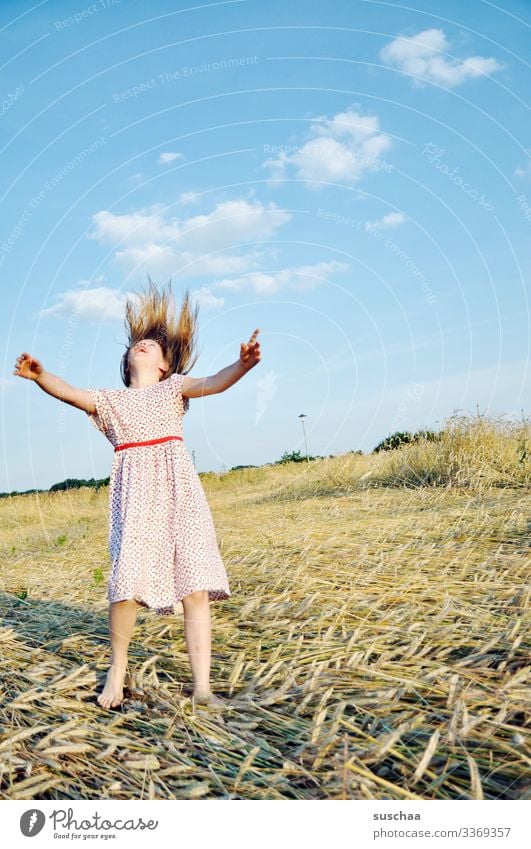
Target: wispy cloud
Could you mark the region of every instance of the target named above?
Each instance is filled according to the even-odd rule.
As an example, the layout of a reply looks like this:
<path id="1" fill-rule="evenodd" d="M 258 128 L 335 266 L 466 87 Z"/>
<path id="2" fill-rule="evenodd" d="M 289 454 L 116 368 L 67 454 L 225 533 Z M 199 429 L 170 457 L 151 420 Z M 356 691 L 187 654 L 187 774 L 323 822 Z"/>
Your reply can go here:
<path id="1" fill-rule="evenodd" d="M 210 213 L 183 218 L 169 216 L 161 203 L 130 213 L 118 215 L 102 209 L 93 216 L 94 229 L 87 237 L 116 248 L 114 257 L 124 268 L 137 270 L 144 266 L 148 272 L 164 276 L 184 274 L 188 277 L 210 274 L 240 274 L 246 271 L 258 269 L 260 259 L 264 252 L 258 249 L 240 253 L 234 251 L 247 243 L 268 239 L 293 217 L 290 213 L 278 208 L 274 203 L 264 204 L 258 201 L 234 200 L 218 203 Z"/>
<path id="2" fill-rule="evenodd" d="M 413 36 L 399 36 L 382 48 L 379 55 L 385 63 L 395 66 L 405 73 L 412 75 L 412 85 L 422 87 L 427 82 L 435 82 L 448 87 L 455 87 L 472 78 L 490 74 L 505 67 L 493 57 L 472 56 L 462 59 L 445 56 L 450 44 L 442 29 L 433 28 L 424 30 Z"/>
<path id="3" fill-rule="evenodd" d="M 183 158 L 183 154 L 175 152 L 164 152 L 160 154 L 158 161 L 159 164 L 167 164 L 179 159 Z"/>
<path id="4" fill-rule="evenodd" d="M 407 216 L 403 213 L 397 212 L 387 214 L 381 218 L 373 221 L 367 221 L 365 224 L 365 230 L 369 231 L 373 229 L 380 230 L 393 228 L 399 226 L 407 221 Z"/>
<path id="5" fill-rule="evenodd" d="M 187 191 L 180 194 L 178 198 L 178 202 L 183 205 L 194 202 L 199 196 L 199 193 L 192 191 Z"/>
<path id="6" fill-rule="evenodd" d="M 313 379 L 333 372 L 346 370 L 355 373 L 359 365 L 365 363 L 389 361 L 403 354 L 416 354 L 422 349 L 432 349 L 440 350 L 441 344 L 455 346 L 457 342 L 451 341 L 454 336 L 460 340 L 470 337 L 471 332 L 482 326 L 498 326 L 500 319 L 496 316 L 468 324 L 445 328 L 442 336 L 439 331 L 425 334 L 417 333 L 412 340 L 401 340 L 394 343 L 387 342 L 383 347 L 373 348 L 367 346 L 371 335 L 367 332 L 355 340 L 357 351 L 353 349 L 347 353 L 341 352 L 331 354 L 324 363 L 320 363 L 311 369 L 296 369 L 285 372 L 290 379 L 309 378 Z M 491 374 L 498 369 L 498 364 L 483 368 L 462 372 L 442 378 L 437 377 L 430 381 L 423 381 L 423 385 L 437 385 L 447 380 L 460 380 L 464 375 Z M 511 370 L 516 368 L 516 363 L 499 364 L 501 374 L 506 364 Z M 527 367 L 521 369 L 521 377 L 527 371 L 527 382 L 530 378 L 531 370 Z M 508 324 L 512 318 L 502 316 L 501 321 Z M 392 387 L 387 391 L 394 391 Z"/>
<path id="7" fill-rule="evenodd" d="M 353 183 L 359 180 L 365 172 L 377 169 L 381 166 L 379 156 L 391 146 L 391 138 L 379 130 L 379 118 L 375 115 L 363 115 L 353 110 L 337 113 L 331 120 L 321 115 L 319 119 L 320 123 L 312 124 L 309 132 L 314 136 L 301 145 L 284 145 L 276 157 L 265 160 L 262 167 L 270 169 L 272 176 L 270 182 L 274 183 L 283 180 L 289 168 L 294 168 L 297 176 L 308 183 L 311 188 L 321 187 L 312 181 Z"/>
<path id="8" fill-rule="evenodd" d="M 223 288 L 240 291 L 251 290 L 258 294 L 273 294 L 281 290 L 288 289 L 298 291 L 308 291 L 321 286 L 334 273 L 348 270 L 348 264 L 334 260 L 329 262 L 322 262 L 312 265 L 307 265 L 284 269 L 269 273 L 261 271 L 250 272 L 239 277 L 220 280 L 212 285 L 216 288 Z"/>

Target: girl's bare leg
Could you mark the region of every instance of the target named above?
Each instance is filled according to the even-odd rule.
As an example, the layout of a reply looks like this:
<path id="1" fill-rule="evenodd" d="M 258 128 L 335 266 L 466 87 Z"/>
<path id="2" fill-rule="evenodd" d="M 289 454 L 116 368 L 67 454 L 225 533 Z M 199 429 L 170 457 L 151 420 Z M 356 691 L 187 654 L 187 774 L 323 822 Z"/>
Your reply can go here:
<path id="1" fill-rule="evenodd" d="M 123 685 L 127 664 L 128 647 L 131 639 L 135 624 L 138 604 L 134 599 L 112 603 L 109 608 L 109 628 L 111 639 L 111 663 L 104 688 L 97 700 L 100 705 L 106 708 L 118 706 L 123 698 Z"/>
<path id="2" fill-rule="evenodd" d="M 184 613 L 185 636 L 193 678 L 193 697 L 207 698 L 211 695 L 210 690 L 211 634 L 211 621 L 208 591 L 197 591 L 183 598 L 182 602 Z"/>

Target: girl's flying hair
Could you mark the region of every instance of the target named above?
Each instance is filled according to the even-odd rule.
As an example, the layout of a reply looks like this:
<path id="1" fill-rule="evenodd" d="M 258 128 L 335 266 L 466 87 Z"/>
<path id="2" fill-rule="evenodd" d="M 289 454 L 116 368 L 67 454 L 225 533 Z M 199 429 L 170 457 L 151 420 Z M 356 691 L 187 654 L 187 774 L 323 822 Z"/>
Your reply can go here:
<path id="1" fill-rule="evenodd" d="M 175 304 L 171 291 L 171 278 L 168 284 L 168 292 L 158 290 L 148 275 L 149 291 L 133 295 L 134 301 L 126 299 L 126 310 L 125 323 L 128 340 L 127 348 L 121 360 L 121 377 L 126 387 L 130 386 L 130 374 L 128 357 L 131 347 L 140 339 L 153 339 L 160 344 L 165 358 L 169 363 L 169 368 L 161 379 L 169 378 L 173 373 L 184 374 L 190 371 L 199 356 L 196 350 L 197 319 L 199 308 L 197 304 L 193 310 L 190 305 L 189 289 L 186 290 L 178 318 L 175 318 Z"/>

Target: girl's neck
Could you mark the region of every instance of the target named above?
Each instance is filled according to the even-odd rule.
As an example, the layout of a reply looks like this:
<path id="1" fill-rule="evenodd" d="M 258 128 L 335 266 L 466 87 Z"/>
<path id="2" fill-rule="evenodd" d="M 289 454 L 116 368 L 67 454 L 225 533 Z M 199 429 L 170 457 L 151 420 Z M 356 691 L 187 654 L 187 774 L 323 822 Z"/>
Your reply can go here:
<path id="1" fill-rule="evenodd" d="M 159 370 L 158 374 L 148 370 L 138 372 L 132 369 L 130 372 L 130 382 L 128 388 L 137 389 L 146 388 L 150 386 L 156 385 L 160 382 L 163 375 Z"/>

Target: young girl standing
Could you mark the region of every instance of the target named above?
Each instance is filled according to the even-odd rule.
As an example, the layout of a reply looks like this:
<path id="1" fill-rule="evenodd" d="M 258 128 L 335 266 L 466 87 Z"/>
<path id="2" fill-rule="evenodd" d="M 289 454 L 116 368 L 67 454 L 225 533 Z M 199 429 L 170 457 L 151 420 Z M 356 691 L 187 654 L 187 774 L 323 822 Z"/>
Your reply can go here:
<path id="1" fill-rule="evenodd" d="M 111 661 L 103 691 L 98 696 L 99 705 L 110 709 L 122 703 L 128 648 L 135 624 L 138 604 L 163 616 L 174 614 L 176 605 L 182 601 L 186 641 L 193 679 L 194 701 L 220 707 L 225 703 L 210 691 L 211 629 L 210 602 L 231 596 L 226 571 L 219 551 L 212 516 L 199 478 L 183 441 L 182 419 L 189 406 L 189 399 L 220 393 L 229 388 L 261 360 L 257 328 L 246 343 L 241 344 L 239 360 L 211 376 L 195 379 L 184 373 L 194 365 L 198 307 L 192 313 L 187 290 L 177 321 L 171 292 L 158 292 L 149 279 L 150 291 L 137 296 L 137 303 L 126 302 L 127 348 L 121 361 L 121 374 L 126 390 L 78 389 L 45 370 L 39 361 L 24 351 L 17 359 L 14 374 L 34 381 L 47 393 L 86 412 L 92 422 L 115 447 L 109 486 L 109 548 L 112 563 L 108 586 Z"/>

